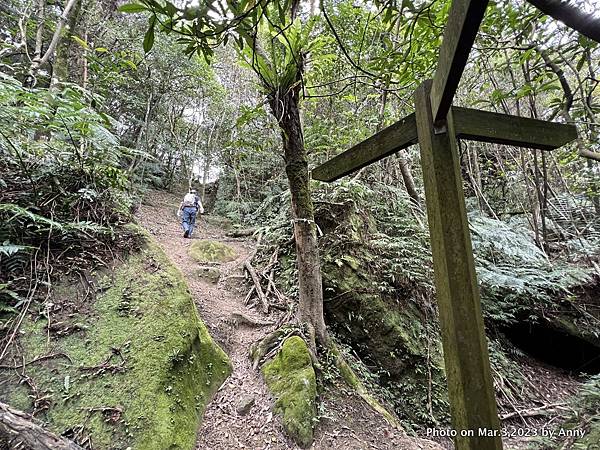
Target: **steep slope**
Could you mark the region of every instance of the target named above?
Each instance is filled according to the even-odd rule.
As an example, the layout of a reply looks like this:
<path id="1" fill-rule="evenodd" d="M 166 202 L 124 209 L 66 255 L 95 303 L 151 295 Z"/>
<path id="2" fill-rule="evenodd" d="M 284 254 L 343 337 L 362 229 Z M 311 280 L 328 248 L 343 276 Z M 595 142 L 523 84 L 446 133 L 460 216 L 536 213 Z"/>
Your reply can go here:
<path id="1" fill-rule="evenodd" d="M 20 342 L 25 365 L 16 362 L 2 367 L 0 397 L 13 406 L 33 413 L 40 419 L 47 421 L 49 428 L 70 438 L 86 448 L 189 449 L 195 442 L 197 426 L 209 400 L 231 371 L 230 364 L 226 355 L 213 341 L 198 314 L 182 275 L 150 238 L 141 249 L 126 257 L 112 269 L 93 274 L 83 281 L 66 277 L 62 285 L 56 288 L 54 298 L 44 314 L 30 316 L 23 324 Z"/>

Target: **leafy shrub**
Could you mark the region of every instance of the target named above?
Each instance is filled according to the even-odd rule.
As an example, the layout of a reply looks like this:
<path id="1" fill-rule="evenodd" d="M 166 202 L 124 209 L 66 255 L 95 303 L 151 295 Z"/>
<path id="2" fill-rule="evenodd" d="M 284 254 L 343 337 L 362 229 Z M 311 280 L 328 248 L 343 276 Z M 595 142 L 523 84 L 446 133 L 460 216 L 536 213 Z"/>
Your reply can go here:
<path id="1" fill-rule="evenodd" d="M 17 80 L 0 73 L 0 306 L 5 310 L 20 306 L 23 296 L 32 295 L 33 285 L 49 287 L 52 281 L 52 264 L 88 264 L 100 262 L 98 256 L 102 251 L 111 252 L 117 241 L 116 229 L 130 221 L 131 198 L 128 192 L 129 178 L 127 163 L 133 155 L 133 151 L 121 146 L 110 130 L 119 125 L 112 119 L 91 106 L 101 101 L 75 85 L 67 85 L 62 89 L 24 89 Z"/>

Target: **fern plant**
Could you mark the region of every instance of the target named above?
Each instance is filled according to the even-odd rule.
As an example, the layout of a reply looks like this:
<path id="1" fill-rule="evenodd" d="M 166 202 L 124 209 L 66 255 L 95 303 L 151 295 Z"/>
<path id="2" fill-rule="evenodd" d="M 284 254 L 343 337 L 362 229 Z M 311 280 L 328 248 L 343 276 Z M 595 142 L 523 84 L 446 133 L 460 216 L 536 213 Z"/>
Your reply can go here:
<path id="1" fill-rule="evenodd" d="M 507 223 L 482 216 L 476 213 L 471 213 L 469 219 L 473 242 L 477 272 L 481 288 L 485 312 L 488 318 L 502 324 L 509 324 L 531 316 L 531 311 L 541 307 L 552 308 L 562 298 L 566 297 L 573 289 L 593 281 L 590 270 L 562 261 L 558 264 L 553 264 L 546 255 L 536 244 L 530 231 L 522 227 L 512 227 Z"/>
<path id="2" fill-rule="evenodd" d="M 80 255 L 86 251 L 92 254 L 99 252 L 99 243 L 112 247 L 117 241 L 117 228 L 130 220 L 129 174 L 125 169 L 136 152 L 119 145 L 118 138 L 109 130 L 118 124 L 97 109 L 102 100 L 74 85 L 64 85 L 63 90 L 24 89 L 18 81 L 0 72 L 0 186 L 0 292 L 0 304 L 4 312 L 17 308 L 21 298 L 27 297 L 30 287 L 30 277 L 39 277 L 42 270 L 48 287 L 49 265 L 58 263 L 67 265 L 70 257 Z M 41 251 L 44 258 L 35 257 Z"/>

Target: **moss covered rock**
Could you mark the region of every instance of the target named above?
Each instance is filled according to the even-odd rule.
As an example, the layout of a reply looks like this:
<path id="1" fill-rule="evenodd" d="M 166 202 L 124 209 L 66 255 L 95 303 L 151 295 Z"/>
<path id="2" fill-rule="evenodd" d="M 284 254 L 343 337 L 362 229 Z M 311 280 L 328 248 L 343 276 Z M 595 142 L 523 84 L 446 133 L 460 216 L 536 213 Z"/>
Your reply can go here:
<path id="1" fill-rule="evenodd" d="M 328 233 L 323 237 L 322 270 L 324 293 L 324 308 L 328 324 L 344 344 L 349 344 L 377 375 L 380 384 L 389 388 L 394 397 L 393 402 L 398 415 L 413 424 L 431 424 L 436 421 L 443 422 L 448 418 L 449 410 L 441 345 L 437 328 L 422 303 L 427 287 L 418 284 L 414 277 L 424 278 L 429 274 L 425 258 L 418 247 L 408 252 L 403 240 L 392 238 L 379 231 L 372 217 L 358 212 L 348 205 L 341 204 L 335 211 L 320 211 L 316 219 L 320 227 Z M 411 230 L 417 242 L 418 230 Z"/>
<path id="2" fill-rule="evenodd" d="M 203 263 L 221 263 L 235 260 L 237 257 L 235 250 L 231 247 L 218 241 L 206 240 L 199 240 L 201 241 L 196 241 L 190 246 L 189 251 L 190 256 L 197 261 Z"/>
<path id="3" fill-rule="evenodd" d="M 28 366 L 28 375 L 34 382 L 40 395 L 46 395 L 45 412 L 37 416 L 47 421 L 51 429 L 81 442 L 89 436 L 97 449 L 121 448 L 144 449 L 193 449 L 196 438 L 196 431 L 208 401 L 231 372 L 231 365 L 226 355 L 212 340 L 205 325 L 201 321 L 182 275 L 154 243 L 148 243 L 142 250 L 128 257 L 124 263 L 100 279 L 95 300 L 82 296 L 75 283 L 63 286 L 54 303 L 64 302 L 79 303 L 72 313 L 52 320 L 79 325 L 64 334 L 53 334 L 47 345 L 48 322 L 45 317 L 30 318 L 23 325 L 24 335 L 19 339 L 27 361 L 46 354 L 65 355 Z M 31 411 L 34 407 L 25 387 L 12 385 L 0 397 L 17 408 Z"/>
<path id="4" fill-rule="evenodd" d="M 284 427 L 289 435 L 302 447 L 308 447 L 313 441 L 313 426 L 316 419 L 316 378 L 308 348 L 303 339 L 297 336 L 292 336 L 284 341 L 282 348 L 274 359 L 263 366 L 262 372 L 269 389 L 276 399 L 275 411 L 281 415 Z"/>
<path id="5" fill-rule="evenodd" d="M 350 342 L 362 359 L 370 365 L 379 368 L 379 380 L 393 391 L 396 412 L 413 423 L 429 423 L 432 411 L 438 420 L 445 420 L 448 416 L 447 394 L 441 346 L 436 330 L 428 327 L 426 317 L 416 304 L 407 299 L 399 299 L 373 292 L 372 282 L 365 273 L 355 269 L 353 263 L 335 264 L 326 263 L 322 267 L 323 279 L 326 295 L 325 310 L 328 320 L 336 334 L 345 342 Z M 432 403 L 431 412 L 426 401 L 415 401 L 415 399 L 427 399 L 430 395 Z"/>

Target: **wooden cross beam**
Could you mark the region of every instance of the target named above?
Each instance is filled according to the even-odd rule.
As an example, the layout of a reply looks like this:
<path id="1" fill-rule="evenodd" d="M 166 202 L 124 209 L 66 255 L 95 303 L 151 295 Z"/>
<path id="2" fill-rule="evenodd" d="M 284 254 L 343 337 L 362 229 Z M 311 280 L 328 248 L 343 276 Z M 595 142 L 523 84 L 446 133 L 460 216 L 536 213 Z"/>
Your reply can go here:
<path id="1" fill-rule="evenodd" d="M 423 83 L 414 93 L 415 112 L 313 170 L 312 177 L 317 180 L 332 181 L 416 143 L 420 146 L 428 219 L 431 241 L 437 298 L 453 428 L 456 432 L 455 447 L 459 450 L 502 450 L 501 435 L 488 352 L 461 177 L 460 162 L 456 141 L 457 137 L 480 141 L 513 145 L 551 151 L 577 138 L 575 126 L 554 123 L 464 108 L 452 107 L 452 101 L 489 0 L 453 0 L 444 34 L 438 65 L 434 78 Z"/>
<path id="2" fill-rule="evenodd" d="M 577 138 L 575 126 L 515 116 L 459 107 L 451 107 L 454 120 L 454 126 L 457 137 L 476 141 L 496 143 L 545 150 L 553 150 Z M 329 160 L 312 171 L 312 179 L 328 182 L 334 181 L 359 169 L 380 160 L 414 144 L 418 144 L 417 128 L 415 114 L 412 113 L 373 136 Z"/>

